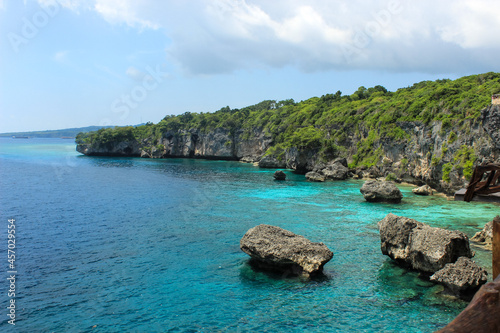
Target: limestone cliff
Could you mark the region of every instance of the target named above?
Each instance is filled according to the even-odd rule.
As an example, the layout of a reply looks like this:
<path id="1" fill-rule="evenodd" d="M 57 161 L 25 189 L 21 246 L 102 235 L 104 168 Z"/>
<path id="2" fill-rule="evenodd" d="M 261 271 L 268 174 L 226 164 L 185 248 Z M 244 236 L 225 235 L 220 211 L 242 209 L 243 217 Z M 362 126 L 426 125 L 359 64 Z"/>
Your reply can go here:
<path id="1" fill-rule="evenodd" d="M 450 194 L 466 184 L 474 165 L 488 160 L 500 163 L 500 105 L 490 105 L 481 111 L 481 116 L 474 119 L 464 119 L 452 126 L 443 121 L 433 121 L 426 124 L 419 121 L 398 122 L 397 126 L 402 130 L 399 138 L 382 135 L 372 139 L 373 130 L 369 130 L 360 123 L 356 127 L 340 124 L 332 124 L 323 129 L 328 140 L 336 132 L 343 132 L 343 137 L 334 139 L 337 149 L 326 153 L 319 147 L 302 147 L 294 146 L 278 149 L 271 134 L 264 127 L 244 128 L 231 128 L 219 127 L 208 131 L 195 128 L 163 131 L 157 138 L 150 137 L 140 140 L 127 135 L 123 140 L 87 142 L 78 142 L 77 150 L 85 155 L 132 156 L 140 156 L 146 158 L 161 158 L 174 157 L 237 160 L 248 162 L 260 162 L 261 167 L 286 167 L 302 173 L 313 170 L 318 171 L 330 161 L 343 156 L 351 165 L 351 173 L 361 176 L 380 177 L 390 177 L 417 184 L 428 184 L 434 188 Z M 373 156 L 374 162 L 371 167 L 361 166 L 354 167 L 364 145 Z"/>

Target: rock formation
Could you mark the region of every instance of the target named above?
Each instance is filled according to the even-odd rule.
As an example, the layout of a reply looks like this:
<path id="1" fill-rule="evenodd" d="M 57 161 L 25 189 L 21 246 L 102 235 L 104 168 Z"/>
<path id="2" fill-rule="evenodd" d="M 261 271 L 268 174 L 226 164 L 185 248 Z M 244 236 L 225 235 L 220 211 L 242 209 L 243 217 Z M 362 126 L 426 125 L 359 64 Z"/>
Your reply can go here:
<path id="1" fill-rule="evenodd" d="M 322 243 L 313 243 L 304 237 L 278 227 L 269 225 L 262 224 L 250 229 L 249 229 L 240 241 L 240 247 L 242 251 L 251 256 L 254 263 L 260 267 L 265 269 L 283 272 L 288 274 L 308 276 L 321 272 L 324 265 L 333 257 L 333 253 Z"/>
<path id="2" fill-rule="evenodd" d="M 500 105 L 493 105 L 483 109 L 478 119 L 464 119 L 461 126 L 444 126 L 444 121 L 434 120 L 425 123 L 420 121 L 399 121 L 395 124 L 405 138 L 404 140 L 395 140 L 365 126 L 362 122 L 357 126 L 334 124 L 334 130 L 323 130 L 326 138 L 336 133 L 335 145 L 340 149 L 325 156 L 323 147 L 298 147 L 294 146 L 271 150 L 277 146 L 265 123 L 260 127 L 248 128 L 231 128 L 217 127 L 207 130 L 196 128 L 165 129 L 158 138 L 153 136 L 142 139 L 131 139 L 89 143 L 84 140 L 78 140 L 77 150 L 86 155 L 109 156 L 140 156 L 150 158 L 178 157 L 235 160 L 258 162 L 261 167 L 274 168 L 289 168 L 304 174 L 313 170 L 329 179 L 342 179 L 350 174 L 339 165 L 346 167 L 348 163 L 335 163 L 340 155 L 345 162 L 359 161 L 358 151 L 371 133 L 378 136 L 369 151 L 378 151 L 377 158 L 371 162 L 377 164 L 365 169 L 362 163 L 357 167 L 356 177 L 379 178 L 392 174 L 399 180 L 419 185 L 426 184 L 439 191 L 451 194 L 468 184 L 466 175 L 471 164 L 480 164 L 487 160 L 500 163 Z"/>
<path id="3" fill-rule="evenodd" d="M 391 182 L 384 181 L 368 180 L 363 185 L 360 190 L 366 200 L 370 202 L 388 202 L 397 203 L 401 202 L 402 194 L 398 188 Z"/>
<path id="4" fill-rule="evenodd" d="M 412 190 L 412 191 L 414 194 L 427 196 L 428 195 L 433 195 L 433 191 L 431 187 L 427 185 L 423 185 L 423 186 L 413 189 Z"/>
<path id="5" fill-rule="evenodd" d="M 380 233 L 382 253 L 402 264 L 416 270 L 427 273 L 433 273 L 441 269 L 448 263 L 453 263 L 461 256 L 472 257 L 467 236 L 461 232 L 431 227 L 415 220 L 404 217 L 397 216 L 393 214 L 388 214 L 385 218 L 378 223 Z"/>
<path id="6" fill-rule="evenodd" d="M 484 227 L 481 231 L 476 233 L 471 239 L 471 241 L 479 243 L 485 248 L 492 251 L 493 226 L 493 221 L 489 221 Z"/>
<path id="7" fill-rule="evenodd" d="M 422 272 L 427 276 L 433 274 L 430 280 L 443 284 L 460 298 L 469 299 L 471 294 L 486 282 L 486 271 L 478 266 L 471 260 L 472 254 L 467 236 L 461 232 L 432 227 L 425 224 L 409 218 L 389 214 L 378 223 L 380 233 L 382 253 L 388 256 L 403 266 Z"/>
<path id="8" fill-rule="evenodd" d="M 472 260 L 466 257 L 461 257 L 454 263 L 448 263 L 440 270 L 433 274 L 430 278 L 430 280 L 443 284 L 456 295 L 462 297 L 465 295 L 473 296 L 476 291 L 484 284 L 487 282 L 487 273 L 485 269 L 480 267 Z"/>
<path id="9" fill-rule="evenodd" d="M 325 176 L 317 172 L 311 171 L 307 173 L 306 172 L 305 176 L 307 180 L 315 182 L 324 182 L 325 180 Z"/>
<path id="10" fill-rule="evenodd" d="M 286 180 L 286 174 L 281 170 L 277 170 L 274 174 L 273 176 L 275 180 Z"/>
<path id="11" fill-rule="evenodd" d="M 469 305 L 451 322 L 445 327 L 436 333 L 467 333 L 465 332 L 485 333 L 500 332 L 500 304 L 500 274 L 494 281 L 483 285 L 475 295 Z"/>

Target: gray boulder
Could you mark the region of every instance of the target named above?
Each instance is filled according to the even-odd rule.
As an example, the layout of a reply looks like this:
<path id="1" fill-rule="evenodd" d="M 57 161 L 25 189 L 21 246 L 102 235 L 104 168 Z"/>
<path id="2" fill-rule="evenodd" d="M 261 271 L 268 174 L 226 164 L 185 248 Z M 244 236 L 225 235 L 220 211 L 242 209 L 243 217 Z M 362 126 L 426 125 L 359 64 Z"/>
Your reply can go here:
<path id="1" fill-rule="evenodd" d="M 451 291 L 458 296 L 463 297 L 469 297 L 475 293 L 481 286 L 487 282 L 487 273 L 485 269 L 480 267 L 472 260 L 466 257 L 461 257 L 454 263 L 445 264 L 445 267 L 433 274 L 430 278 L 431 281 L 434 281 L 444 285 Z"/>
<path id="2" fill-rule="evenodd" d="M 412 190 L 413 193 L 417 195 L 422 195 L 426 196 L 429 195 L 433 195 L 433 189 L 428 185 L 423 185 L 423 186 L 413 189 Z"/>
<path id="3" fill-rule="evenodd" d="M 372 180 L 367 180 L 363 185 L 360 190 L 366 200 L 370 202 L 383 202 L 400 203 L 403 196 L 401 192 L 396 186 L 393 182 Z"/>
<path id="4" fill-rule="evenodd" d="M 275 172 L 273 176 L 275 180 L 286 180 L 286 174 L 281 170 L 279 170 Z"/>
<path id="5" fill-rule="evenodd" d="M 481 231 L 476 233 L 471 239 L 471 241 L 478 243 L 480 243 L 485 249 L 492 250 L 493 227 L 493 221 L 489 221 L 484 227 Z"/>
<path id="6" fill-rule="evenodd" d="M 448 263 L 454 263 L 460 256 L 472 257 L 472 253 L 470 249 L 468 237 L 463 233 L 459 231 L 453 231 L 429 226 L 424 224 L 413 229 L 410 238 L 409 247 L 410 245 L 409 259 L 413 268 L 424 272 L 433 273 L 442 268 Z"/>
<path id="7" fill-rule="evenodd" d="M 306 172 L 305 176 L 307 180 L 315 182 L 324 182 L 325 180 L 325 176 L 317 172 L 311 171 L 307 173 Z"/>
<path id="8" fill-rule="evenodd" d="M 472 257 L 467 236 L 461 232 L 431 227 L 415 220 L 404 217 L 397 216 L 393 214 L 388 214 L 385 218 L 378 223 L 381 241 L 381 249 L 383 254 L 387 255 L 401 264 L 422 272 L 429 273 L 433 273 L 441 269 L 448 263 L 453 263 L 461 256 Z"/>
<path id="9" fill-rule="evenodd" d="M 340 162 L 335 162 L 331 165 L 322 170 L 323 175 L 328 179 L 339 180 L 343 180 L 347 179 L 349 171 L 350 170 L 346 167 L 339 161 Z"/>
<path id="10" fill-rule="evenodd" d="M 302 236 L 293 233 L 287 230 L 274 226 L 262 224 L 248 230 L 241 240 L 240 245 L 241 250 L 250 256 L 255 264 L 261 268 L 271 270 L 283 272 L 290 274 L 308 276 L 321 272 L 324 265 L 333 257 L 333 254 L 324 243 L 314 243 Z"/>

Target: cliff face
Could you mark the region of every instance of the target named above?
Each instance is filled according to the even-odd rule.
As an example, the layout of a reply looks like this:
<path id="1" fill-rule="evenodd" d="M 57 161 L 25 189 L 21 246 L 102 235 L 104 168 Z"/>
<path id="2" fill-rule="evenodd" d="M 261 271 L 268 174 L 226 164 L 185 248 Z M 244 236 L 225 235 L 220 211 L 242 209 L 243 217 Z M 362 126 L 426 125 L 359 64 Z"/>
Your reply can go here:
<path id="1" fill-rule="evenodd" d="M 417 184 L 426 183 L 439 190 L 450 194 L 466 185 L 474 165 L 487 161 L 500 162 L 500 105 L 492 105 L 482 110 L 480 119 L 464 119 L 455 127 L 439 120 L 426 125 L 420 122 L 397 123 L 404 132 L 404 138 L 379 137 L 371 143 L 368 149 L 379 152 L 373 167 L 358 167 L 350 171 L 360 176 L 385 177 L 391 174 L 401 180 Z M 341 130 L 346 134 L 342 141 L 335 141 L 339 148 L 336 152 L 326 155 L 318 149 L 292 147 L 280 150 L 272 150 L 273 142 L 272 137 L 259 127 L 251 130 L 217 128 L 206 133 L 196 129 L 163 132 L 160 139 L 140 142 L 133 140 L 112 142 L 105 144 L 78 144 L 77 150 L 86 155 L 127 156 L 139 156 L 147 158 L 161 158 L 172 157 L 241 160 L 247 162 L 259 162 L 260 167 L 290 168 L 302 173 L 315 169 L 320 171 L 331 160 L 338 157 L 344 157 L 351 163 L 359 154 L 360 146 L 366 143 L 371 134 L 361 124 L 355 129 L 336 125 L 332 126 L 336 131 Z"/>

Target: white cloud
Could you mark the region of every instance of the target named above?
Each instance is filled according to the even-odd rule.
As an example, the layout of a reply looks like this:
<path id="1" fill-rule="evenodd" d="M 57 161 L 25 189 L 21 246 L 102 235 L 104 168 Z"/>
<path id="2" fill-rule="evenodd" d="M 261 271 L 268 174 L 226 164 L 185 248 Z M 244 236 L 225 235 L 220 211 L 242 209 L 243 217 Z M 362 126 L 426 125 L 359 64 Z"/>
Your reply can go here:
<path id="1" fill-rule="evenodd" d="M 146 18 L 139 17 L 136 9 L 141 6 L 141 1 L 134 2 L 117 0 L 96 0 L 94 7 L 95 11 L 102 15 L 106 20 L 112 23 L 125 23 L 132 27 L 137 27 L 141 29 L 158 29 L 160 26 L 156 23 Z"/>
<path id="2" fill-rule="evenodd" d="M 147 74 L 143 72 L 132 66 L 126 69 L 126 75 L 136 81 L 142 81 Z"/>
<path id="3" fill-rule="evenodd" d="M 123 24 L 140 29 L 162 29 L 171 41 L 167 49 L 170 58 L 187 71 L 196 74 L 206 74 L 228 72 L 240 69 L 293 66 L 309 71 L 329 69 L 372 69 L 408 72 L 420 71 L 439 72 L 450 71 L 454 72 L 500 70 L 498 62 L 486 52 L 500 52 L 500 20 L 497 15 L 500 11 L 500 3 L 496 0 L 456 0 L 430 1 L 387 0 L 381 3 L 365 0 L 352 0 L 348 2 L 334 2 L 323 0 L 201 0 L 159 2 L 152 0 L 64 0 L 76 7 L 80 6 L 92 8 L 111 24 Z"/>
<path id="4" fill-rule="evenodd" d="M 54 57 L 53 57 L 56 62 L 63 63 L 67 61 L 67 58 L 69 51 L 65 50 L 61 51 L 59 51 L 54 54 Z"/>

